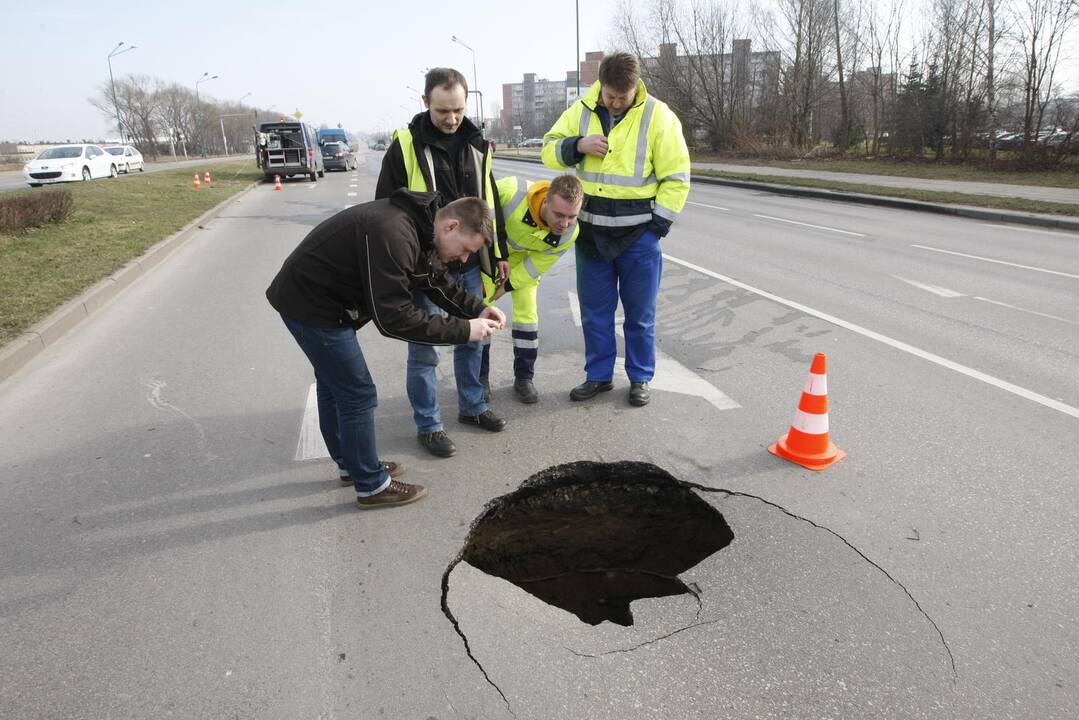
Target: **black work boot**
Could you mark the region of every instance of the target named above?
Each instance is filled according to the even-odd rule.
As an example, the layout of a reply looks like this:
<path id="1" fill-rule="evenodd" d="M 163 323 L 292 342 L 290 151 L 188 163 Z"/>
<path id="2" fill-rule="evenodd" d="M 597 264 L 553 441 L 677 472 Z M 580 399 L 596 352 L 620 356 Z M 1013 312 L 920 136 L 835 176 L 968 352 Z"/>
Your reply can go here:
<path id="1" fill-rule="evenodd" d="M 444 458 L 452 456 L 456 453 L 456 448 L 454 444 L 443 430 L 427 433 L 418 433 L 418 441 L 425 449 L 433 455 Z"/>
<path id="2" fill-rule="evenodd" d="M 499 432 L 504 429 L 507 420 L 495 414 L 492 410 L 488 409 L 479 415 L 471 416 L 459 415 L 458 419 L 460 423 L 479 426 L 483 429 L 492 432 Z"/>
<path id="3" fill-rule="evenodd" d="M 650 400 L 650 390 L 648 382 L 632 382 L 629 394 L 629 401 L 631 405 L 638 406 L 643 406 L 648 404 Z"/>
<path id="4" fill-rule="evenodd" d="M 535 387 L 532 379 L 516 379 L 514 383 L 514 390 L 520 402 L 527 404 L 533 404 L 538 402 L 538 393 Z"/>
<path id="5" fill-rule="evenodd" d="M 602 392 L 606 392 L 613 389 L 613 381 L 596 381 L 586 380 L 585 382 L 573 388 L 570 394 L 570 399 L 574 401 L 581 401 L 590 399 Z"/>

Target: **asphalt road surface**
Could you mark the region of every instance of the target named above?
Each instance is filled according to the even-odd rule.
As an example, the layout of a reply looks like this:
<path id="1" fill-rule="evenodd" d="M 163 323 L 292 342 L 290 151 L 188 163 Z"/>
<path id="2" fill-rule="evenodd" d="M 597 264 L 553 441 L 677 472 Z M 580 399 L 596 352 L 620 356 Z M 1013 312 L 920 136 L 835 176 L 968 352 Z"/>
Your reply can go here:
<path id="1" fill-rule="evenodd" d="M 1079 713 L 1079 463 L 1073 447 L 1079 423 L 1079 235 L 717 187 L 697 187 L 668 239 L 657 325 L 659 367 L 650 406 L 630 407 L 625 376 L 616 372 L 615 390 L 586 403 L 570 403 L 568 390 L 584 378 L 572 256 L 563 260 L 542 282 L 537 406 L 514 401 L 509 332 L 493 342 L 494 407 L 510 420 L 496 436 L 457 423 L 451 359 L 441 365 L 443 415 L 460 452 L 448 460 L 432 459 L 419 447 L 404 386 L 405 347 L 365 327 L 359 337 L 379 390 L 379 453 L 410 465 L 406 479 L 428 485 L 431 496 L 410 507 L 362 514 L 311 433 L 311 369 L 262 293 L 281 263 L 309 229 L 334 212 L 372 197 L 380 156 L 370 154 L 357 172 L 255 187 L 107 308 L 0 385 L 0 705 L 10 717 L 419 718 L 1075 718 Z M 576 460 L 642 460 L 694 484 L 731 527 L 734 541 L 681 575 L 698 593 L 637 601 L 632 626 L 587 623 L 463 562 L 447 574 L 444 615 L 442 578 L 485 504 L 546 467 Z M 832 438 L 849 456 L 820 474 L 779 460 L 765 449 L 787 430 L 813 354 L 828 355 Z M 495 172 L 536 179 L 554 174 L 536 165 L 499 161 Z"/>

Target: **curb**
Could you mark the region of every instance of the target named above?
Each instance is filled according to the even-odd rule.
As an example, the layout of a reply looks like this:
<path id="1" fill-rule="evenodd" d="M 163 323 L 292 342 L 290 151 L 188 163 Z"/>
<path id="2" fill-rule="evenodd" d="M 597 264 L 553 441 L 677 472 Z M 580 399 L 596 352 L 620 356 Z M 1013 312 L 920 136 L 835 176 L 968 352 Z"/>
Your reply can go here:
<path id="1" fill-rule="evenodd" d="M 93 285 L 75 298 L 65 303 L 43 320 L 36 323 L 21 335 L 0 348 L 0 382 L 7 379 L 47 347 L 57 342 L 84 320 L 100 311 L 113 299 L 140 277 L 167 258 L 170 254 L 196 235 L 200 225 L 212 219 L 232 203 L 248 193 L 261 182 L 255 181 L 193 220 L 175 233 L 149 248 L 146 252 L 130 261 L 111 275 Z"/>
<path id="2" fill-rule="evenodd" d="M 1056 216 L 1004 210 L 986 209 L 962 205 L 942 204 L 891 197 L 803 187 L 772 183 L 748 181 L 691 174 L 691 182 L 712 185 L 726 186 L 763 191 L 778 194 L 909 210 L 992 221 L 1079 232 L 1079 219 L 1060 218 Z M 519 157 L 501 157 L 497 159 L 536 164 L 542 164 L 542 160 Z"/>

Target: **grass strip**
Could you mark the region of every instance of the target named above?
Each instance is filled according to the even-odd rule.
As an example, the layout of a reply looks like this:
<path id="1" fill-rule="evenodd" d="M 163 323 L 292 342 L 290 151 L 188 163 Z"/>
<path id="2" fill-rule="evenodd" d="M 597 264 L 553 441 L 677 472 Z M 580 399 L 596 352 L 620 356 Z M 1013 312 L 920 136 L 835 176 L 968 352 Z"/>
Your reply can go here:
<path id="1" fill-rule="evenodd" d="M 155 172 L 17 191 L 4 196 L 56 192 L 62 187 L 71 191 L 75 207 L 67 223 L 29 229 L 15 233 L 0 234 L 0 345 L 7 343 L 50 314 L 56 308 L 115 271 L 262 176 L 251 160 L 237 161 L 209 161 L 198 169 L 201 177 L 209 169 L 213 180 L 212 186 L 196 190 L 191 187 L 195 168 Z"/>

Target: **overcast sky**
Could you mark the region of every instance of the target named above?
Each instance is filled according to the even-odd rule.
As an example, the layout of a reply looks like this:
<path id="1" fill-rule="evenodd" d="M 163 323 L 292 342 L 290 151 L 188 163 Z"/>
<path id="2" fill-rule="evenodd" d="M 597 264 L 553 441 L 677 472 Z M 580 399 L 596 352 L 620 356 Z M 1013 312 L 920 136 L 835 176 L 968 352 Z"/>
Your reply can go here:
<path id="1" fill-rule="evenodd" d="M 449 39 L 455 34 L 475 51 L 476 75 L 487 106 L 501 102 L 502 82 L 518 82 L 527 71 L 552 79 L 564 79 L 575 59 L 574 1 L 566 0 L 527 3 L 487 0 L 462 3 L 425 0 L 326 2 L 322 0 L 238 2 L 195 0 L 166 4 L 126 1 L 33 0 L 3 14 L 6 30 L 0 52 L 0 139 L 63 139 L 101 136 L 112 127 L 86 100 L 109 78 L 106 56 L 121 41 L 138 48 L 112 59 L 114 74 L 138 73 L 191 86 L 205 71 L 220 78 L 199 85 L 201 95 L 234 100 L 250 92 L 246 102 L 291 114 L 298 109 L 313 123 L 341 124 L 350 131 L 371 131 L 398 126 L 421 108 L 418 98 L 406 85 L 422 90 L 424 68 L 447 65 L 458 69 L 473 83 L 472 52 Z M 580 14 L 581 51 L 604 48 L 613 0 L 582 0 Z"/>
<path id="2" fill-rule="evenodd" d="M 405 86 L 421 89 L 425 67 L 456 66 L 472 83 L 472 53 L 449 38 L 455 34 L 475 51 L 476 75 L 489 112 L 501 102 L 501 83 L 518 82 L 527 71 L 549 79 L 563 79 L 575 62 L 574 2 L 570 0 L 535 2 L 475 0 L 466 3 L 426 0 L 327 2 L 323 0 L 262 0 L 251 2 L 193 0 L 164 4 L 116 0 L 23 0 L 20 9 L 4 10 L 5 37 L 0 45 L 0 140 L 102 138 L 114 126 L 86 101 L 108 80 L 107 54 L 121 41 L 138 48 L 112 59 L 117 77 L 133 72 L 192 87 L 204 71 L 220 78 L 199 85 L 202 95 L 235 100 L 250 92 L 246 102 L 290 114 L 300 109 L 305 120 L 362 132 L 398 127 L 421 108 L 417 94 Z M 580 0 L 580 54 L 612 46 L 612 14 L 628 4 L 643 8 L 647 0 Z M 1059 73 L 1074 90 L 1079 78 L 1074 51 Z"/>

